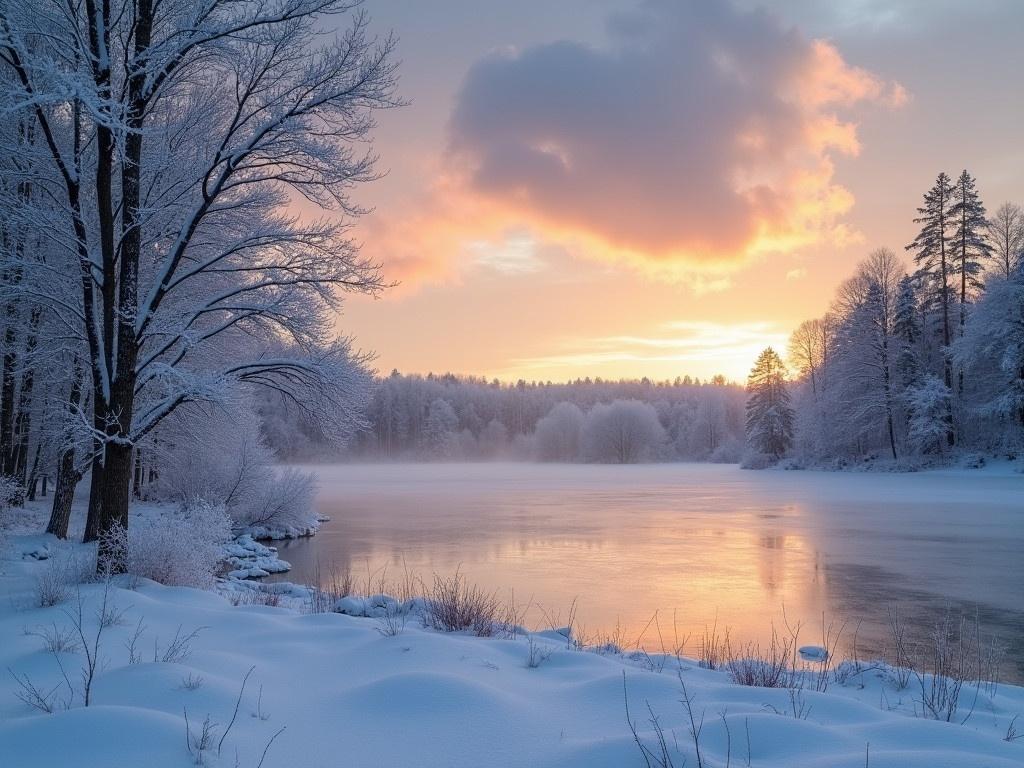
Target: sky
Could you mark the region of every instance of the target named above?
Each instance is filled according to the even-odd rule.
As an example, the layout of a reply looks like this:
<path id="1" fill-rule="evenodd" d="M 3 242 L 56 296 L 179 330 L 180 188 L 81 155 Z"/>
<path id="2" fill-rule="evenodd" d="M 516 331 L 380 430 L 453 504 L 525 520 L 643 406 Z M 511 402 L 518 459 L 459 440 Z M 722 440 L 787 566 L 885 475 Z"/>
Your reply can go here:
<path id="1" fill-rule="evenodd" d="M 763 346 L 783 348 L 797 323 L 825 312 L 835 288 L 873 248 L 888 247 L 900 253 L 913 238 L 915 208 L 939 171 L 973 173 L 990 211 L 1006 200 L 1024 201 L 1024 102 L 1019 91 L 1024 62 L 1024 3 L 1017 0 L 558 0 L 366 0 L 374 31 L 397 36 L 401 95 L 408 105 L 379 114 L 374 146 L 386 176 L 356 191 L 357 201 L 373 210 L 357 223 L 353 234 L 395 285 L 377 299 L 354 297 L 346 301 L 337 327 L 375 355 L 380 372 L 451 372 L 514 380 L 724 375 L 741 382 Z"/>

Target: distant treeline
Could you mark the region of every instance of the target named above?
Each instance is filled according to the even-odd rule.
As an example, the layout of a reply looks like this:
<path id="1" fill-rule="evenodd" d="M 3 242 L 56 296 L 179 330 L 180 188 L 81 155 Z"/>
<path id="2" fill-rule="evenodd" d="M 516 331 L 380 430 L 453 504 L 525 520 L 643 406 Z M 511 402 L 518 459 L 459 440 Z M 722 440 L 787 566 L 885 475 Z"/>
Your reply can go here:
<path id="1" fill-rule="evenodd" d="M 622 463 L 657 460 L 739 461 L 743 448 L 744 388 L 717 377 L 704 382 L 686 376 L 673 381 L 581 379 L 561 384 L 522 381 L 512 384 L 470 376 L 442 375 L 404 375 L 396 372 L 377 381 L 366 413 L 366 425 L 347 450 L 350 457 L 427 460 L 509 459 L 551 461 L 596 461 Z M 315 437 L 291 429 L 286 415 L 263 411 L 267 438 L 283 457 L 300 458 L 320 453 Z"/>

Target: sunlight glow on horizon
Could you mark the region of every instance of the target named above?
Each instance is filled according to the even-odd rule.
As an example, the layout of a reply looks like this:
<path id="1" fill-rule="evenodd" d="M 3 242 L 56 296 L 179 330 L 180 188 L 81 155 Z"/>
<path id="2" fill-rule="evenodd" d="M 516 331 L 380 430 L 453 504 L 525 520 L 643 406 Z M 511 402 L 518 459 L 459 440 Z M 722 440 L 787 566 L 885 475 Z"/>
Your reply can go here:
<path id="1" fill-rule="evenodd" d="M 769 345 L 784 356 L 787 334 L 766 322 L 726 324 L 704 321 L 676 321 L 665 324 L 650 336 L 613 336 L 585 339 L 565 339 L 560 346 L 564 350 L 537 357 L 516 359 L 501 378 L 541 379 L 554 381 L 578 378 L 647 378 L 660 381 L 689 376 L 706 380 L 721 374 L 730 382 L 743 383 L 758 354 Z M 570 374 L 567 370 L 592 372 L 581 376 Z"/>

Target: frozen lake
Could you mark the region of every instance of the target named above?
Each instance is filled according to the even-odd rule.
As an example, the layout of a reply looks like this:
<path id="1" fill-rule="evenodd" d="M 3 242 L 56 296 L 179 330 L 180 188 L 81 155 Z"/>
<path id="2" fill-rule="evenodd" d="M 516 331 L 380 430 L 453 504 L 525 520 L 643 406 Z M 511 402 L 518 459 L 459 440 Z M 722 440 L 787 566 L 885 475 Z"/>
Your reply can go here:
<path id="1" fill-rule="evenodd" d="M 770 638 L 772 622 L 784 632 L 783 607 L 790 622 L 802 620 L 801 644 L 819 642 L 822 619 L 848 622 L 843 644 L 849 649 L 858 623 L 857 644 L 861 658 L 886 649 L 888 605 L 895 603 L 911 627 L 911 637 L 922 636 L 947 606 L 979 615 L 984 626 L 1008 646 L 1006 676 L 1024 682 L 1024 476 L 993 472 L 950 471 L 902 475 L 816 472 L 744 471 L 732 465 L 682 464 L 619 466 L 476 463 L 472 464 L 361 464 L 306 467 L 319 476 L 318 510 L 332 518 L 313 539 L 280 543 L 281 555 L 294 566 L 284 579 L 311 581 L 317 565 L 350 570 L 359 581 L 385 570 L 389 578 L 401 578 L 404 569 L 430 582 L 434 573 L 449 575 L 459 567 L 470 581 L 534 606 L 527 619 L 533 626 L 566 619 L 572 599 L 578 598 L 577 623 L 587 635 L 610 634 L 618 627 L 632 645 L 657 611 L 666 646 L 674 645 L 673 613 L 680 638 L 688 636 L 687 652 L 693 656 L 706 626 L 728 627 L 734 644 Z M 661 644 L 652 624 L 641 642 L 654 651 Z"/>

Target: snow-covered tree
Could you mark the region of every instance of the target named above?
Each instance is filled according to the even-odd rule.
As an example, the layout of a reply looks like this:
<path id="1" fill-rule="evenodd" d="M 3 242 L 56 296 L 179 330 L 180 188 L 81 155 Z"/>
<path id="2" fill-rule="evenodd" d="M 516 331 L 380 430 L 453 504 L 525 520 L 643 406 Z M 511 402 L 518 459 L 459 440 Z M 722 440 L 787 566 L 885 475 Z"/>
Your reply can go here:
<path id="1" fill-rule="evenodd" d="M 910 416 L 908 426 L 908 441 L 916 453 L 937 452 L 941 455 L 948 431 L 948 415 L 951 405 L 952 391 L 939 377 L 928 374 L 916 385 L 908 389 L 905 394 Z"/>
<path id="2" fill-rule="evenodd" d="M 794 413 L 790 404 L 790 397 L 786 382 L 786 370 L 780 356 L 769 346 L 759 356 L 748 378 L 747 389 L 748 396 L 746 410 L 746 431 L 748 443 L 757 451 L 773 459 L 783 456 L 792 446 L 794 433 Z"/>
<path id="3" fill-rule="evenodd" d="M 455 456 L 457 447 L 458 418 L 453 407 L 448 400 L 438 397 L 431 402 L 429 408 L 422 435 L 423 448 L 427 456 L 435 458 L 445 458 Z"/>
<path id="4" fill-rule="evenodd" d="M 611 403 L 595 405 L 586 415 L 580 436 L 583 456 L 592 462 L 628 464 L 657 458 L 666 440 L 666 433 L 658 419 L 655 409 L 649 404 L 634 400 L 617 400 Z"/>
<path id="5" fill-rule="evenodd" d="M 900 388 L 904 389 L 917 383 L 921 374 L 921 365 L 918 353 L 918 347 L 922 339 L 922 332 L 914 279 L 905 274 L 899 282 L 893 313 L 893 323 L 892 334 L 897 345 L 896 358 L 896 369 Z"/>
<path id="6" fill-rule="evenodd" d="M 534 448 L 539 461 L 568 462 L 577 460 L 580 456 L 580 436 L 584 419 L 583 413 L 575 403 L 563 402 L 556 405 L 537 423 L 534 433 Z"/>
<path id="7" fill-rule="evenodd" d="M 344 219 L 302 219 L 280 212 L 295 195 L 340 214 L 360 213 L 348 196 L 353 185 L 374 177 L 373 156 L 363 149 L 372 127 L 371 111 L 394 104 L 392 42 L 371 39 L 362 13 L 341 34 L 325 34 L 354 3 L 349 0 L 183 1 L 171 5 L 135 0 L 121 7 L 105 1 L 63 6 L 0 0 L 0 64 L 3 68 L 2 110 L 9 120 L 30 122 L 39 138 L 20 156 L 49 194 L 34 216 L 80 282 L 78 300 L 63 299 L 87 345 L 95 444 L 87 538 L 96 538 L 116 524 L 125 526 L 135 446 L 183 403 L 223 400 L 237 383 L 253 383 L 291 393 L 299 406 L 317 399 L 344 400 L 337 386 L 352 363 L 324 337 L 328 316 L 343 291 L 374 292 L 381 287 L 380 275 L 347 238 Z M 289 356 L 271 355 L 256 339 L 288 340 Z M 16 155 L 24 147 L 8 142 L 0 154 Z"/>
<path id="8" fill-rule="evenodd" d="M 848 440 L 856 441 L 861 451 L 878 443 L 881 435 L 893 458 L 897 459 L 896 421 L 897 395 L 894 379 L 894 312 L 899 284 L 903 271 L 892 252 L 886 249 L 878 249 L 859 265 L 857 273 L 840 288 L 842 317 L 837 334 L 835 374 L 835 384 L 829 394 L 829 406 L 842 426 L 837 429 Z"/>
<path id="9" fill-rule="evenodd" d="M 954 223 L 951 213 L 956 191 L 948 175 L 943 172 L 939 174 L 933 187 L 925 193 L 923 205 L 917 209 L 919 215 L 913 221 L 922 226 L 914 241 L 905 248 L 913 253 L 918 269 L 916 274 L 921 285 L 920 300 L 927 309 L 938 314 L 942 353 L 942 375 L 947 388 L 952 389 L 953 383 L 952 367 L 949 352 L 952 336 L 951 316 L 953 296 L 951 283 L 954 273 L 954 257 L 950 233 Z M 947 416 L 947 443 L 952 446 L 955 441 L 952 416 L 952 404 L 950 400 L 950 410 Z"/>
<path id="10" fill-rule="evenodd" d="M 478 442 L 479 453 L 482 458 L 491 459 L 499 456 L 507 450 L 509 442 L 508 431 L 504 424 L 496 419 L 492 419 L 480 432 Z"/>
<path id="11" fill-rule="evenodd" d="M 992 248 L 985 237 L 988 224 L 986 211 L 976 187 L 976 181 L 965 169 L 954 185 L 953 202 L 949 214 L 953 227 L 951 242 L 953 246 L 953 276 L 959 276 L 959 337 L 963 336 L 967 318 L 967 307 L 972 296 L 981 286 L 980 278 L 985 262 L 991 258 Z M 964 382 L 964 372 L 962 366 L 958 373 L 958 391 L 962 397 Z"/>
<path id="12" fill-rule="evenodd" d="M 476 458 L 491 453 L 500 423 L 508 435 L 505 448 L 497 454 L 548 461 L 574 461 L 582 458 L 577 437 L 585 414 L 597 404 L 632 399 L 651 404 L 670 442 L 665 456 L 704 460 L 716 455 L 720 461 L 736 455 L 736 445 L 743 440 L 743 389 L 722 379 L 712 384 L 681 377 L 674 381 L 626 380 L 612 381 L 584 379 L 557 384 L 549 382 L 518 382 L 511 384 L 469 376 L 437 375 L 404 375 L 395 372 L 377 381 L 367 415 L 371 426 L 357 438 L 353 451 L 364 455 L 437 459 L 423 438 L 431 403 L 440 397 L 452 406 L 457 424 L 454 431 L 460 435 L 447 458 Z M 292 444 L 304 444 L 300 436 L 289 436 L 285 419 L 270 415 L 278 435 L 271 438 L 275 448 L 287 456 Z M 316 450 L 316 441 L 310 442 L 307 449 Z M 516 435 L 517 428 L 526 430 Z"/>
<path id="13" fill-rule="evenodd" d="M 989 280 L 985 293 L 968 319 L 964 337 L 955 344 L 954 353 L 957 362 L 973 371 L 977 381 L 972 393 L 974 397 L 973 410 L 977 415 L 997 418 L 999 427 L 1006 432 L 1007 441 L 1019 447 L 1024 441 L 1024 269 L 1018 268 L 1009 279 L 995 276 Z"/>

